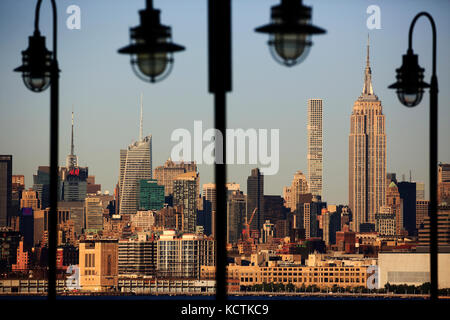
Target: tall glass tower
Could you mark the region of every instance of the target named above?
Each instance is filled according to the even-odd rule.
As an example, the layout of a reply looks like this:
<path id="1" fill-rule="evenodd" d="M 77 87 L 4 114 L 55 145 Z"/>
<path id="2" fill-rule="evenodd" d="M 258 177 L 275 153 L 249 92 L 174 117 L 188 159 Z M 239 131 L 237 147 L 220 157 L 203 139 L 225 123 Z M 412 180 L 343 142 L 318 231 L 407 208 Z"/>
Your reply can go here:
<path id="1" fill-rule="evenodd" d="M 139 140 L 128 146 L 127 150 L 120 150 L 120 161 L 119 184 L 119 214 L 134 214 L 138 211 L 139 193 L 139 180 L 148 180 L 152 178 L 152 136 L 150 135 L 143 137 L 142 102 L 142 94 L 141 96 L 140 136 Z"/>
<path id="2" fill-rule="evenodd" d="M 349 141 L 349 205 L 352 212 L 354 227 L 355 231 L 359 232 L 361 223 L 375 223 L 375 215 L 385 203 L 386 181 L 386 150 L 385 117 L 382 112 L 382 107 L 381 102 L 374 93 L 372 85 L 370 64 L 369 57 L 369 44 L 368 42 L 363 91 L 359 98 L 355 101 L 351 118 Z"/>

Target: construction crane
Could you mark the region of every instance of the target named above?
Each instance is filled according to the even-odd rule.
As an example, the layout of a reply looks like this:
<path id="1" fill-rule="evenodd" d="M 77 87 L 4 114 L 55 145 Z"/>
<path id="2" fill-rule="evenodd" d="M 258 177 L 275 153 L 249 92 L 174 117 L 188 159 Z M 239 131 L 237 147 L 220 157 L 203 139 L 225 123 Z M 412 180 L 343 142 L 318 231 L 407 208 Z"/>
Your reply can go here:
<path id="1" fill-rule="evenodd" d="M 243 240 L 248 240 L 250 236 L 250 225 L 258 208 L 256 207 L 253 211 L 249 221 L 247 221 L 247 216 L 246 218 L 246 222 L 244 223 L 244 227 L 242 231 L 242 234 Z"/>

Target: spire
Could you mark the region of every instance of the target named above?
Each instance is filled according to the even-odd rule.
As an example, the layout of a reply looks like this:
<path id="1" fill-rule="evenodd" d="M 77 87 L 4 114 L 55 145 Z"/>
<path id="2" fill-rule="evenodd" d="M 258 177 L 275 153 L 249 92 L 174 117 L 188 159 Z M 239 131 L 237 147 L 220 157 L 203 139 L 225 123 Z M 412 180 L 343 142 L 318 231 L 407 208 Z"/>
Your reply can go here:
<path id="1" fill-rule="evenodd" d="M 143 137 L 143 100 L 143 95 L 141 92 L 140 101 L 140 132 L 139 141 L 142 141 Z"/>
<path id="2" fill-rule="evenodd" d="M 71 150 L 70 155 L 74 155 L 74 113 L 72 110 L 72 118 L 71 122 L 72 120 L 71 126 L 72 124 L 71 133 Z M 73 109 L 73 106 L 72 107 Z"/>
<path id="3" fill-rule="evenodd" d="M 369 35 L 368 33 L 367 44 L 367 48 L 366 65 L 365 70 L 364 85 L 362 93 L 363 96 L 370 95 L 374 95 L 372 84 L 371 74 L 370 61 L 369 49 L 370 47 L 369 39 Z"/>

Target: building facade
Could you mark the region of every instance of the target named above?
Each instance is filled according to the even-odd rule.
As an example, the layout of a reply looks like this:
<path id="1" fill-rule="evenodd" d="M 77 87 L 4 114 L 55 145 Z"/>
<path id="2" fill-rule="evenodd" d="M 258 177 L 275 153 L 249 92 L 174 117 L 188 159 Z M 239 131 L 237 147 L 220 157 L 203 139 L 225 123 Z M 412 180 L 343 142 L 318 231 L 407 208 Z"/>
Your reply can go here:
<path id="1" fill-rule="evenodd" d="M 165 200 L 164 191 L 164 186 L 158 185 L 156 179 L 151 179 L 147 180 L 139 180 L 139 210 L 160 210 L 164 205 Z"/>
<path id="2" fill-rule="evenodd" d="M 197 207 L 199 184 L 199 177 L 198 173 L 194 172 L 188 172 L 175 178 L 173 184 L 174 191 L 173 198 L 173 202 L 174 206 L 180 206 L 182 209 L 183 220 L 182 231 L 188 233 L 195 233 L 196 229 L 197 219 Z"/>
<path id="3" fill-rule="evenodd" d="M 152 136 L 150 135 L 132 144 L 125 150 L 120 150 L 120 162 L 119 185 L 119 214 L 134 214 L 138 211 L 139 189 L 139 181 L 143 179 L 148 180 L 152 178 Z"/>
<path id="4" fill-rule="evenodd" d="M 0 155 L 0 227 L 4 227 L 8 226 L 9 218 L 11 214 L 12 188 L 12 155 Z"/>
<path id="5" fill-rule="evenodd" d="M 82 290 L 91 291 L 107 291 L 112 290 L 117 287 L 118 281 L 118 240 L 84 240 L 80 242 L 79 251 L 80 287 L 81 285 Z"/>
<path id="6" fill-rule="evenodd" d="M 386 146 L 385 123 L 385 116 L 383 115 L 381 102 L 373 91 L 369 58 L 369 45 L 367 45 L 367 53 L 365 73 L 363 91 L 359 98 L 355 101 L 350 123 L 349 148 L 349 203 L 353 216 L 355 231 L 359 232 L 361 223 L 375 223 L 375 215 L 381 206 L 385 204 L 386 174 Z"/>
<path id="7" fill-rule="evenodd" d="M 307 126 L 308 138 L 308 149 L 307 153 L 309 189 L 311 194 L 321 196 L 322 194 L 322 186 L 323 164 L 323 146 L 322 123 L 323 101 L 322 99 L 308 99 L 308 122 Z"/>
<path id="8" fill-rule="evenodd" d="M 163 166 L 156 167 L 154 171 L 154 177 L 158 182 L 158 184 L 164 186 L 165 196 L 173 195 L 173 182 L 176 177 L 184 173 L 191 172 L 197 172 L 197 167 L 195 162 L 174 162 L 169 158 L 164 164 Z"/>

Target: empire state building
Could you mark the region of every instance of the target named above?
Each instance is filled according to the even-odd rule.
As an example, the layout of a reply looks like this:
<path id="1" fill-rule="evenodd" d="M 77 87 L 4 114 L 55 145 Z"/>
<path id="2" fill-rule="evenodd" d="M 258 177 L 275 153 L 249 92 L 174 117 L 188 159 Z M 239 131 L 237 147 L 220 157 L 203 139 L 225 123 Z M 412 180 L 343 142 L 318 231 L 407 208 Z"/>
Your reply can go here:
<path id="1" fill-rule="evenodd" d="M 375 215 L 385 203 L 386 181 L 386 150 L 385 117 L 382 112 L 382 107 L 381 102 L 374 93 L 372 84 L 370 63 L 369 56 L 369 44 L 368 42 L 363 91 L 354 104 L 351 119 L 349 142 L 349 205 L 352 212 L 354 227 L 356 233 L 360 231 L 361 224 L 370 223 L 375 223 Z"/>

